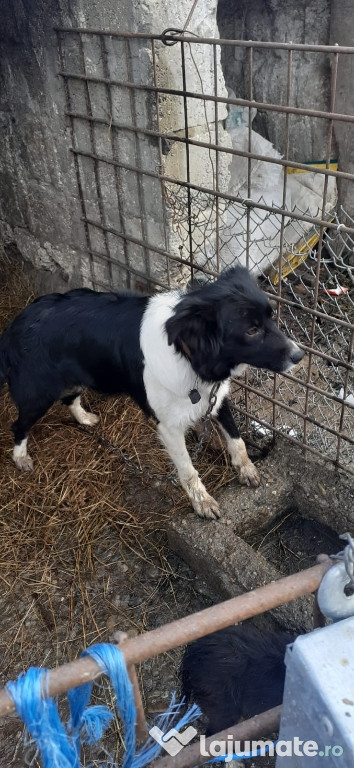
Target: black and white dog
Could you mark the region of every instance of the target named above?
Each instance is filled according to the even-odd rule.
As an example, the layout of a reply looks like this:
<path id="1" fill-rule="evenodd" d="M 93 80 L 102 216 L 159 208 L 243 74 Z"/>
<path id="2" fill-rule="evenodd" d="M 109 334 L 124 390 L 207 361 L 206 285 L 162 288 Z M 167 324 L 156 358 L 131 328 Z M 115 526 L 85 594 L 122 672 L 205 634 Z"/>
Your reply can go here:
<path id="1" fill-rule="evenodd" d="M 68 407 L 80 424 L 93 425 L 99 420 L 97 416 L 84 410 L 80 401 L 80 392 L 87 387 L 108 394 L 126 393 L 132 397 L 145 413 L 156 416 L 160 438 L 177 469 L 180 481 L 198 515 L 208 518 L 219 517 L 218 505 L 207 492 L 191 462 L 185 443 L 185 432 L 207 413 L 212 385 L 220 383 L 212 414 L 224 433 L 233 466 L 238 470 L 241 483 L 259 485 L 258 471 L 248 458 L 244 443 L 234 423 L 226 398 L 229 391 L 231 376 L 238 376 L 250 365 L 278 372 L 286 371 L 302 359 L 304 353 L 279 330 L 271 318 L 272 310 L 267 298 L 244 268 L 236 267 L 225 272 L 213 283 L 182 293 L 178 291 L 161 292 L 151 297 L 127 292 L 101 293 L 81 288 L 64 294 L 49 294 L 38 299 L 23 310 L 8 326 L 0 340 L 0 386 L 7 379 L 11 395 L 18 408 L 18 418 L 13 425 L 15 444 L 12 458 L 19 469 L 30 470 L 34 465 L 27 451 L 28 432 L 58 398 Z"/>
<path id="2" fill-rule="evenodd" d="M 182 662 L 181 669 L 182 692 L 187 702 L 193 700 L 199 705 L 204 715 L 208 718 L 207 736 L 217 733 L 234 725 L 242 718 L 247 719 L 282 703 L 286 669 L 284 659 L 287 645 L 293 643 L 297 636 L 284 631 L 276 633 L 268 630 L 261 630 L 247 623 L 243 625 L 232 626 L 204 637 L 187 646 Z"/>

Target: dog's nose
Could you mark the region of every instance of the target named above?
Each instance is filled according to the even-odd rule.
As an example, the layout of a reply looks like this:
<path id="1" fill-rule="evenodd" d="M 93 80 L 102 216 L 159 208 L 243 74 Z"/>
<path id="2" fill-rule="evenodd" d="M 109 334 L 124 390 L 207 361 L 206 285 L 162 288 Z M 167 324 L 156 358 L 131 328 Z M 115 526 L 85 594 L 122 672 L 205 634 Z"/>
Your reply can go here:
<path id="1" fill-rule="evenodd" d="M 293 344 L 292 347 L 290 357 L 292 363 L 295 364 L 300 362 L 303 358 L 305 354 L 306 353 L 295 344 Z"/>

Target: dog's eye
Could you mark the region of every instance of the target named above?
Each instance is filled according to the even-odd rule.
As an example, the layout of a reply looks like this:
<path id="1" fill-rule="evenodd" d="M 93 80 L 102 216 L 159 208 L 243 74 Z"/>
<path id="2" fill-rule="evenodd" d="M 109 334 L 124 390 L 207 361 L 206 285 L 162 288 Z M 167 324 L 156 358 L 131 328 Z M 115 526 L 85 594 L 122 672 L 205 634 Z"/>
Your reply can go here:
<path id="1" fill-rule="evenodd" d="M 261 330 L 257 327 L 251 327 L 246 333 L 251 336 L 256 335 L 256 334 L 260 332 L 258 331 Z"/>

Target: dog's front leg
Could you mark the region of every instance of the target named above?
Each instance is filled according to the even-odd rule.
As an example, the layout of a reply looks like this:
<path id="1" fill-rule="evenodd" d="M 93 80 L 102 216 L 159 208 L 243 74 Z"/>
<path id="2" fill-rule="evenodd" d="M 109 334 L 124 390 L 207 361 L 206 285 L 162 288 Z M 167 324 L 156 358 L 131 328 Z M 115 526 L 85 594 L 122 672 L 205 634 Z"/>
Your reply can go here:
<path id="1" fill-rule="evenodd" d="M 240 483 L 257 487 L 260 482 L 259 474 L 255 466 L 249 458 L 247 452 L 244 441 L 240 436 L 238 429 L 234 421 L 230 407 L 226 398 L 222 402 L 221 406 L 215 417 L 220 426 L 225 437 L 232 464 L 238 470 Z"/>
<path id="2" fill-rule="evenodd" d="M 170 457 L 176 467 L 181 484 L 188 495 L 195 511 L 200 517 L 210 519 L 215 519 L 220 517 L 220 511 L 217 502 L 209 495 L 200 479 L 197 471 L 193 465 L 187 450 L 183 431 L 176 428 L 170 428 L 160 422 L 158 425 L 158 431 L 160 438 Z"/>

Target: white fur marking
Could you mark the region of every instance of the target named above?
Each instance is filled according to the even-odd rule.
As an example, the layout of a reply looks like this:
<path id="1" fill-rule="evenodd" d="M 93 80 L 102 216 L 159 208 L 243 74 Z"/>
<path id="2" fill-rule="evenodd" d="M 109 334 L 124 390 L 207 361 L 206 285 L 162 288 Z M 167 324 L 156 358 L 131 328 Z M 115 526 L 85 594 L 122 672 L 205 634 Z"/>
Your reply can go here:
<path id="1" fill-rule="evenodd" d="M 212 384 L 204 382 L 198 379 L 196 384 L 196 375 L 191 366 L 189 361 L 176 351 L 174 345 L 169 346 L 165 329 L 165 323 L 172 316 L 175 306 L 182 296 L 177 292 L 164 293 L 158 294 L 151 298 L 143 318 L 140 335 L 140 343 L 144 360 L 144 370 L 143 375 L 146 393 L 149 404 L 159 421 L 172 429 L 176 428 L 183 432 L 201 419 L 207 411 Z M 222 401 L 229 391 L 230 383 L 228 379 L 221 383 L 217 397 L 217 403 L 213 412 L 217 412 L 220 407 Z M 196 386 L 201 397 L 200 401 L 194 405 L 190 400 L 189 393 Z"/>
<path id="2" fill-rule="evenodd" d="M 192 463 L 186 447 L 183 431 L 176 429 L 170 429 L 160 423 L 158 426 L 158 432 L 161 440 L 177 469 L 180 481 L 182 486 L 188 495 L 194 509 L 199 516 L 205 518 L 214 519 L 220 516 L 219 508 L 217 503 L 207 492 Z"/>
<path id="3" fill-rule="evenodd" d="M 18 444 L 14 446 L 13 453 L 13 460 L 18 469 L 25 471 L 29 471 L 33 470 L 33 462 L 31 457 L 27 452 L 27 444 L 28 438 L 26 437 Z"/>
<path id="4" fill-rule="evenodd" d="M 95 414 L 85 411 L 81 404 L 81 398 L 79 394 L 75 399 L 69 407 L 69 409 L 74 417 L 80 424 L 88 426 L 92 426 L 96 425 L 99 421 L 99 417 Z"/>
<path id="5" fill-rule="evenodd" d="M 240 482 L 243 484 L 254 486 L 258 486 L 260 482 L 259 474 L 255 466 L 249 458 L 247 452 L 245 444 L 242 438 L 232 438 L 221 425 L 220 426 L 225 437 L 232 464 L 238 471 Z"/>

